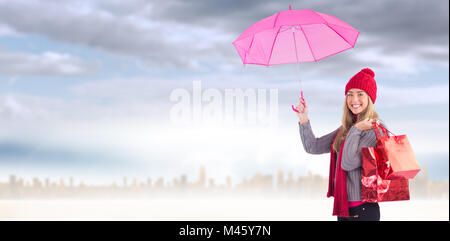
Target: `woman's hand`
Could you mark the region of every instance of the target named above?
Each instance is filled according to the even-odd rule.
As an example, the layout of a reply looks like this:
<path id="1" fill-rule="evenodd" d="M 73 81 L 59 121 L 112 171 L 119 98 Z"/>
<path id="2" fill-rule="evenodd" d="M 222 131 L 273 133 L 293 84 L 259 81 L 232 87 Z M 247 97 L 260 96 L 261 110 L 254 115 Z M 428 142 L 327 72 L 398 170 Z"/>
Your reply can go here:
<path id="1" fill-rule="evenodd" d="M 362 120 L 354 125 L 357 128 L 362 131 L 364 131 L 369 130 L 373 128 L 373 123 L 378 120 L 374 119 L 367 118 L 363 120 Z"/>
<path id="2" fill-rule="evenodd" d="M 300 98 L 300 102 L 299 105 L 296 106 L 296 110 L 299 112 L 296 112 L 296 114 L 299 119 L 299 123 L 301 124 L 305 123 L 309 121 L 308 116 L 308 109 L 305 101 L 304 98 Z"/>

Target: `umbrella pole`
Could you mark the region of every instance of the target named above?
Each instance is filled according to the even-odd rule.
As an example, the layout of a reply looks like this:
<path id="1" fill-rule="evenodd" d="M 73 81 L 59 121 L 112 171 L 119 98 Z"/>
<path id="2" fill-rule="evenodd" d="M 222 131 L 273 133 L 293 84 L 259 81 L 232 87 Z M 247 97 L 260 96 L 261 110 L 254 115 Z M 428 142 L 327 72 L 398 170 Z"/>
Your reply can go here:
<path id="1" fill-rule="evenodd" d="M 297 28 L 293 27 L 292 26 L 292 31 L 293 39 L 295 50 L 295 54 L 298 67 L 299 84 L 300 88 L 300 94 L 302 101 L 303 99 L 303 93 L 301 83 L 300 72 L 300 64 L 298 56 L 297 47 L 296 45 L 295 30 Z M 298 112 L 294 107 L 292 104 L 292 109 L 296 112 Z M 304 103 L 303 106 L 305 106 Z"/>
<path id="2" fill-rule="evenodd" d="M 300 75 L 301 77 L 300 63 L 297 63 L 298 67 L 299 84 L 300 90 L 300 97 L 303 101 L 304 100 L 303 95 L 302 86 L 301 79 Z M 305 106 L 304 103 L 303 106 Z"/>
<path id="3" fill-rule="evenodd" d="M 300 63 L 298 63 L 298 71 L 299 81 L 300 93 L 302 100 L 303 98 L 303 94 L 301 80 L 301 76 L 300 78 L 301 72 L 300 67 Z"/>

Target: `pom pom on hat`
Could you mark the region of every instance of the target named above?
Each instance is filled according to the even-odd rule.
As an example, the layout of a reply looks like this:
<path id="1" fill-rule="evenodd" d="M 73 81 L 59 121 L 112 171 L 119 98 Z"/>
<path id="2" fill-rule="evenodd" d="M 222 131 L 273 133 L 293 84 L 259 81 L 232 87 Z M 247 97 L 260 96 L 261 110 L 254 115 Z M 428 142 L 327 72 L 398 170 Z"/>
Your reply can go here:
<path id="1" fill-rule="evenodd" d="M 375 77 L 375 73 L 370 69 L 368 68 L 364 68 L 366 69 L 362 69 L 361 71 L 371 76 L 371 77 Z"/>
<path id="2" fill-rule="evenodd" d="M 364 68 L 359 72 L 352 77 L 347 84 L 345 90 L 345 94 L 347 94 L 348 90 L 355 88 L 363 90 L 367 93 L 372 100 L 373 103 L 375 103 L 377 91 L 377 87 L 376 82 L 374 78 L 375 74 L 372 70 L 368 68 Z"/>

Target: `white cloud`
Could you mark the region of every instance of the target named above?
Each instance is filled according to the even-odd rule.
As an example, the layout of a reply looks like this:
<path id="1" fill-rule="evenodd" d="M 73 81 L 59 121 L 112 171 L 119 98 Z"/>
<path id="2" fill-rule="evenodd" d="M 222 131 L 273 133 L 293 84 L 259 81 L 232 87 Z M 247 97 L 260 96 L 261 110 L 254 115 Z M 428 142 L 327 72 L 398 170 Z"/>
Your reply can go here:
<path id="1" fill-rule="evenodd" d="M 386 108 L 402 107 L 417 106 L 422 106 L 438 104 L 449 104 L 449 84 L 442 84 L 440 85 L 434 85 L 423 87 L 402 87 L 404 86 L 397 87 L 387 86 L 385 85 L 381 87 L 378 93 L 379 99 L 377 96 L 377 105 Z"/>
<path id="2" fill-rule="evenodd" d="M 15 97 L 11 95 L 7 95 L 4 99 L 2 108 L 0 109 L 0 113 L 4 114 L 8 114 L 10 117 L 15 118 L 17 117 L 29 119 L 29 118 L 33 118 L 34 115 L 32 110 L 26 106 L 23 105 L 17 101 Z"/>
<path id="3" fill-rule="evenodd" d="M 448 120 L 428 120 L 418 119 L 414 120 L 406 119 L 401 120 L 403 121 L 388 123 L 389 127 L 395 135 L 407 135 L 410 142 L 416 155 L 419 154 L 429 154 L 448 153 L 449 149 L 449 124 Z"/>
<path id="4" fill-rule="evenodd" d="M 41 54 L 35 54 L 20 52 L 10 52 L 4 51 L 0 53 L 0 74 L 23 75 L 81 75 L 93 72 L 98 67 L 93 63 L 88 63 L 78 58 L 68 54 L 49 51 Z"/>
<path id="5" fill-rule="evenodd" d="M 0 37 L 9 36 L 20 36 L 22 35 L 15 30 L 9 26 L 3 23 L 0 23 Z"/>
<path id="6" fill-rule="evenodd" d="M 357 43 L 363 47 L 356 47 L 355 51 L 352 53 L 351 58 L 357 62 L 364 63 L 369 66 L 377 67 L 378 70 L 395 71 L 396 73 L 415 74 L 422 72 L 420 71 L 428 70 L 430 63 L 448 67 L 448 59 L 449 51 L 448 46 L 443 46 L 435 44 L 428 44 L 424 43 L 423 45 L 415 47 L 413 51 L 404 51 L 400 53 L 400 51 L 390 51 L 382 44 L 377 44 L 383 41 L 382 36 L 378 36 L 367 34 L 364 36 L 360 36 Z"/>

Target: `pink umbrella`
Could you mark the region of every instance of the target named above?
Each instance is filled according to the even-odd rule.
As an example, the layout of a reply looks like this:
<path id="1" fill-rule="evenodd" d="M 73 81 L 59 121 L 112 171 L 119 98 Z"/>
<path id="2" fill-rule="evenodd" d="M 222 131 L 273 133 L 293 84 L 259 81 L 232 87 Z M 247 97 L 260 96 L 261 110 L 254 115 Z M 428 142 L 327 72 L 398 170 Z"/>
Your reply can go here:
<path id="1" fill-rule="evenodd" d="M 233 43 L 244 64 L 254 64 L 268 66 L 282 64 L 318 61 L 329 56 L 336 54 L 354 47 L 359 34 L 359 32 L 351 26 L 343 21 L 333 16 L 326 14 L 313 11 L 308 9 L 294 10 L 289 5 L 289 10 L 280 12 L 255 23 L 245 30 Z M 297 111 L 293 106 L 292 110 Z"/>

